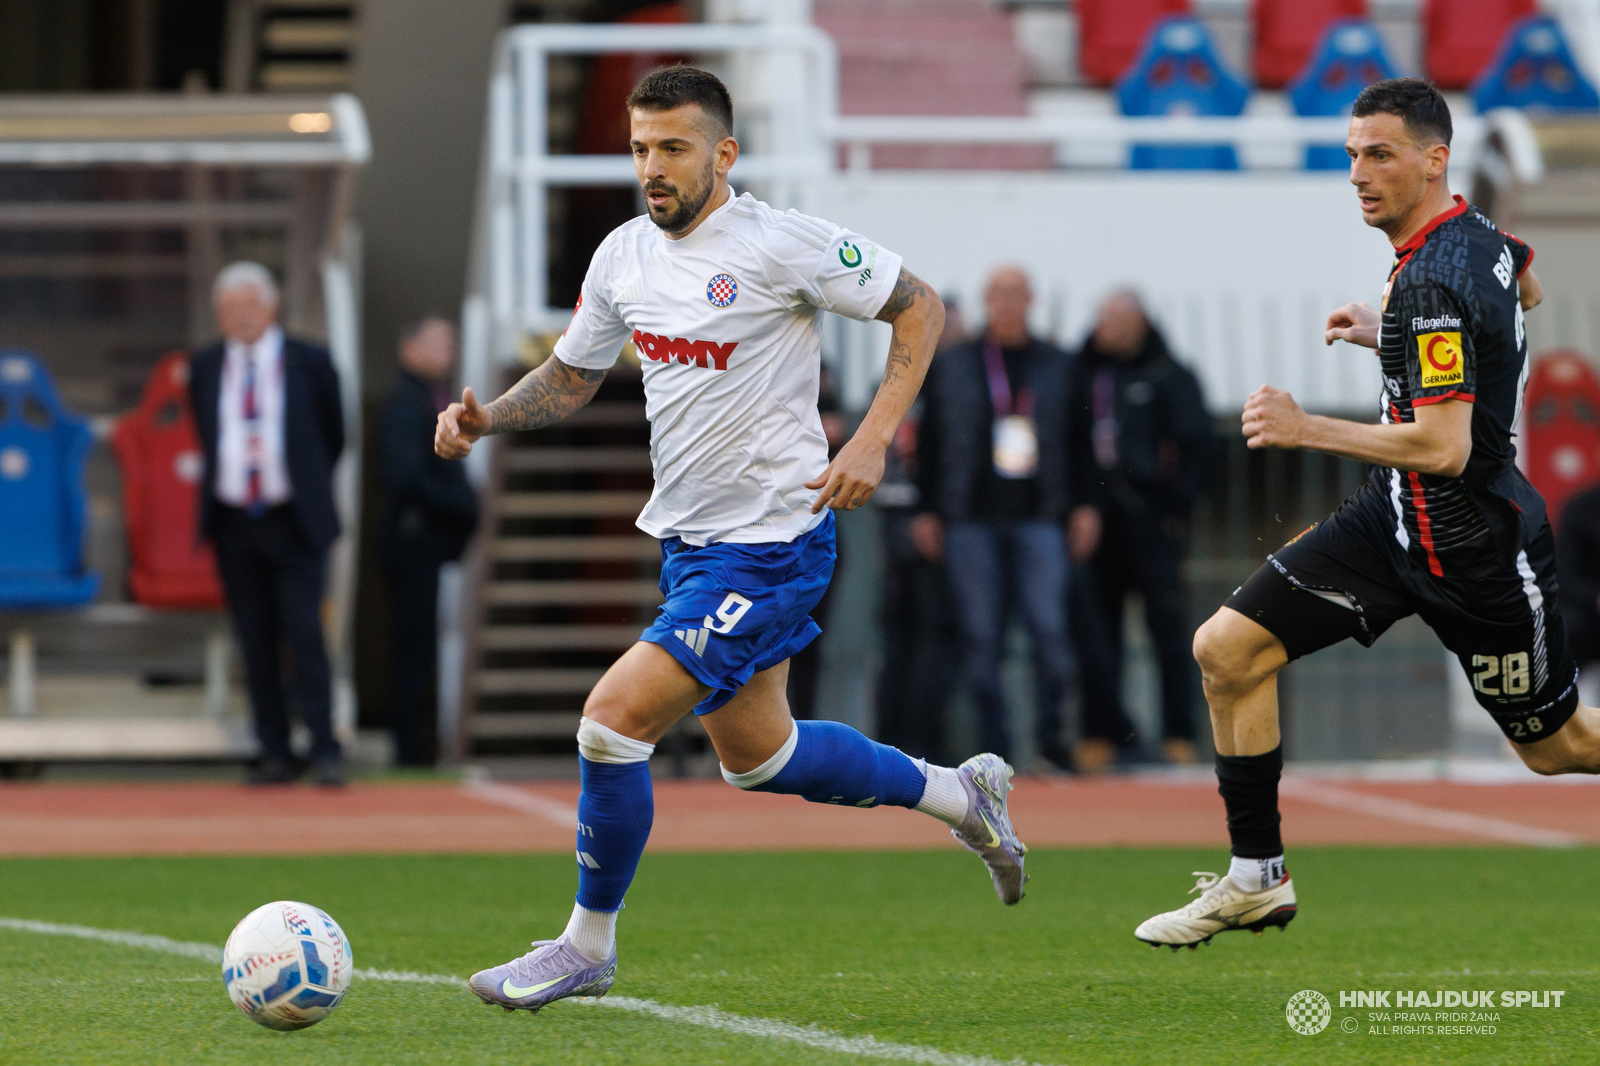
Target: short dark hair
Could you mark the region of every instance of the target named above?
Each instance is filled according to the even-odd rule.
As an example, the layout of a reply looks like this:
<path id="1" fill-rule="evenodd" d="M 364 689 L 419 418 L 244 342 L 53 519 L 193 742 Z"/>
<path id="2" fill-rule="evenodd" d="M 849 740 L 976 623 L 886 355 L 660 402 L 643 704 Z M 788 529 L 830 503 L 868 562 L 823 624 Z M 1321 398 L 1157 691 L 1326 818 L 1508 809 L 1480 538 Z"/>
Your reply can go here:
<path id="1" fill-rule="evenodd" d="M 452 325 L 449 319 L 439 314 L 427 314 L 418 318 L 410 319 L 404 322 L 399 329 L 398 338 L 402 344 L 415 338 L 431 323 L 437 321 Z"/>
<path id="2" fill-rule="evenodd" d="M 1394 78 L 1371 83 L 1358 95 L 1351 112 L 1354 117 L 1365 117 L 1380 113 L 1392 114 L 1401 117 L 1408 132 L 1419 142 L 1450 144 L 1453 132 L 1450 110 L 1442 94 L 1429 82 L 1415 78 Z"/>
<path id="3" fill-rule="evenodd" d="M 625 106 L 630 113 L 636 108 L 651 111 L 664 111 L 690 104 L 698 105 L 704 113 L 720 125 L 723 137 L 731 135 L 733 127 L 733 109 L 730 95 L 725 85 L 714 75 L 702 69 L 680 64 L 656 70 L 642 79 L 627 98 Z"/>

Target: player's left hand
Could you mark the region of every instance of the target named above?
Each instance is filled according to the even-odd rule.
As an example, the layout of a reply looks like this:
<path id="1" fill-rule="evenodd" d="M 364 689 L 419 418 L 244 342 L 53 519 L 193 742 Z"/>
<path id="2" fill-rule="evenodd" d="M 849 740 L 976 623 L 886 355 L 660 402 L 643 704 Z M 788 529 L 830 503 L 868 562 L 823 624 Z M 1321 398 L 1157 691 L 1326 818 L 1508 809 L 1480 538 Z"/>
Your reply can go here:
<path id="1" fill-rule="evenodd" d="M 884 474 L 886 448 L 853 437 L 838 453 L 819 477 L 805 484 L 806 488 L 820 490 L 811 512 L 818 513 L 825 507 L 846 510 L 853 510 L 863 505 L 871 498 Z"/>
<path id="2" fill-rule="evenodd" d="M 1306 415 L 1288 392 L 1264 385 L 1249 396 L 1242 418 L 1242 430 L 1249 448 L 1256 449 L 1269 447 L 1290 448 L 1300 447 L 1300 431 Z"/>
<path id="3" fill-rule="evenodd" d="M 1351 303 L 1338 308 L 1328 316 L 1324 336 L 1326 345 L 1331 345 L 1337 340 L 1344 340 L 1350 343 L 1374 349 L 1377 349 L 1381 314 L 1367 303 Z"/>

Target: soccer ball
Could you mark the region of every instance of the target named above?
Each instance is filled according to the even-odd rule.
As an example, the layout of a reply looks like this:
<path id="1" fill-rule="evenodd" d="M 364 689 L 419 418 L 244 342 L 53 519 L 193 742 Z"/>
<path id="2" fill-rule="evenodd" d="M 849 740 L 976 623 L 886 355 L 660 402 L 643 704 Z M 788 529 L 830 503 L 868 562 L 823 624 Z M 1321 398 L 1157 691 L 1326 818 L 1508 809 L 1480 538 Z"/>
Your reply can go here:
<path id="1" fill-rule="evenodd" d="M 222 975 L 225 987 L 234 1005 L 260 1025 L 277 1030 L 296 1030 L 311 1026 L 333 1011 L 349 987 L 354 967 L 350 945 L 338 924 L 322 910 L 301 902 L 277 901 L 257 908 L 238 923 L 224 946 Z"/>

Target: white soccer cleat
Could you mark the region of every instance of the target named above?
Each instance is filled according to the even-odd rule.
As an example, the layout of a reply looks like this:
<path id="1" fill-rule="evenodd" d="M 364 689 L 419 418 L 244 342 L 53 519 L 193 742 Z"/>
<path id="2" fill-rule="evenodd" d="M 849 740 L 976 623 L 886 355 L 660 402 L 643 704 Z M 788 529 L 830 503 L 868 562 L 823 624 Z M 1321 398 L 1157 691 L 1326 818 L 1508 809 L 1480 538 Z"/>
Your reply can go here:
<path id="1" fill-rule="evenodd" d="M 1156 948 L 1165 944 L 1175 951 L 1183 945 L 1195 950 L 1201 942 L 1208 943 L 1215 934 L 1225 931 L 1247 929 L 1259 935 L 1269 926 L 1286 927 L 1296 914 L 1297 905 L 1291 879 L 1285 876 L 1281 882 L 1263 891 L 1248 892 L 1238 887 L 1229 877 L 1196 870 L 1197 883 L 1190 893 L 1200 892 L 1200 897 L 1179 909 L 1154 916 L 1138 926 L 1134 936 Z"/>
<path id="2" fill-rule="evenodd" d="M 1028 879 L 1023 872 L 1027 847 L 1017 837 L 1009 817 L 1007 797 L 1012 785 L 1013 768 L 995 753 L 985 753 L 968 758 L 957 770 L 969 800 L 968 812 L 959 826 L 952 828 L 952 836 L 964 847 L 980 856 L 989 870 L 996 893 L 1005 905 L 1014 905 L 1024 896 L 1023 888 Z"/>

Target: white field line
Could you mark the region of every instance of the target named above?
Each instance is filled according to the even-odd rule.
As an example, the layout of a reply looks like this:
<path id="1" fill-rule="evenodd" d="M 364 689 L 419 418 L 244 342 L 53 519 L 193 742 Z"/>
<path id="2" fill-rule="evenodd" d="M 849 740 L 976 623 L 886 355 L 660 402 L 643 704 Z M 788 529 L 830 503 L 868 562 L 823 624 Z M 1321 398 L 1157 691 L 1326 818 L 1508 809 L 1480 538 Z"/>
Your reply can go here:
<path id="1" fill-rule="evenodd" d="M 463 792 L 477 799 L 548 820 L 570 828 L 576 827 L 578 810 L 559 801 L 510 786 L 486 780 L 469 780 L 462 783 Z"/>
<path id="2" fill-rule="evenodd" d="M 826 1051 L 878 1059 L 922 1063 L 932 1066 L 1030 1066 L 1021 1060 L 1001 1060 L 942 1051 L 935 1048 L 882 1041 L 870 1036 L 852 1037 L 815 1026 L 736 1015 L 711 1006 L 676 1006 L 625 996 L 607 996 L 601 999 L 583 998 L 580 1002 L 645 1014 L 664 1020 L 742 1035 L 793 1042 Z M 178 941 L 163 936 L 31 920 L 0 917 L 0 929 L 54 936 L 66 936 L 196 958 L 220 964 L 223 949 L 210 944 Z M 467 987 L 467 982 L 461 977 L 392 970 L 355 969 L 354 976 L 369 980 Z"/>
<path id="3" fill-rule="evenodd" d="M 203 959 L 220 965 L 223 955 L 222 948 L 207 944 L 177 941 L 163 936 L 93 928 L 76 925 L 0 917 L 0 928 L 46 935 L 73 937 Z"/>
<path id="4" fill-rule="evenodd" d="M 1570 848 L 1586 843 L 1583 839 L 1572 834 L 1461 811 L 1427 806 L 1396 798 L 1371 795 L 1299 778 L 1285 778 L 1279 786 L 1284 795 L 1322 806 L 1483 838 L 1518 844 L 1550 848 Z"/>

